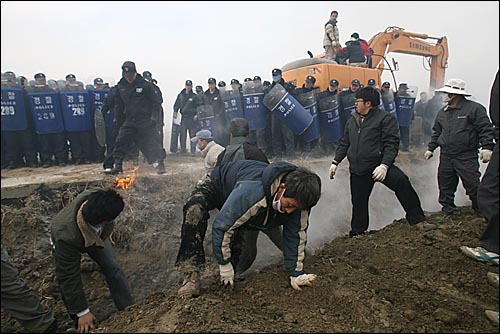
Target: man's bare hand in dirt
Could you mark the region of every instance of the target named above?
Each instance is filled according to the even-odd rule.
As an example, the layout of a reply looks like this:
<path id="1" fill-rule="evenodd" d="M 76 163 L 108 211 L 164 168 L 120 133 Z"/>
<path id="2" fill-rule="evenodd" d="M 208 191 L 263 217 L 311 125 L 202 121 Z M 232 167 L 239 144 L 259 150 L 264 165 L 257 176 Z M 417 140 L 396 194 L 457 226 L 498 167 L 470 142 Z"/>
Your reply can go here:
<path id="1" fill-rule="evenodd" d="M 90 312 L 78 318 L 78 333 L 90 333 L 91 329 L 95 329 L 94 321 L 95 323 L 96 319 L 94 315 Z"/>

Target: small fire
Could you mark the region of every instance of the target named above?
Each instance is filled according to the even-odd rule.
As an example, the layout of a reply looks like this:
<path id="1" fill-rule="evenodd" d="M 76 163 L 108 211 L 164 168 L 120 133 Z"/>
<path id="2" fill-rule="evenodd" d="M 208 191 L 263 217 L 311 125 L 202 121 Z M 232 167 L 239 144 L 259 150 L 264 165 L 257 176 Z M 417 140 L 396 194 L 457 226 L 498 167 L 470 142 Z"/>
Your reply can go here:
<path id="1" fill-rule="evenodd" d="M 115 188 L 120 188 L 124 190 L 128 189 L 134 182 L 136 178 L 136 173 L 139 168 L 140 167 L 135 167 L 132 171 L 130 177 L 130 175 L 126 177 L 116 177 L 114 183 Z"/>

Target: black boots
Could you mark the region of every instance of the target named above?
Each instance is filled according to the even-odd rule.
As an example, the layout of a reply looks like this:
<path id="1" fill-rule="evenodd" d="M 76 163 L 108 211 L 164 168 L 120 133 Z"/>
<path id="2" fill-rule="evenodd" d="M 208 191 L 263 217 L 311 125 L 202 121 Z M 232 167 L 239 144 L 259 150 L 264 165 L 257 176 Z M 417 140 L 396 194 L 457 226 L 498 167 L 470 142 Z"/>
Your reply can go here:
<path id="1" fill-rule="evenodd" d="M 165 167 L 164 164 L 164 160 L 158 160 L 157 173 L 158 174 L 162 174 L 166 173 Z"/>
<path id="2" fill-rule="evenodd" d="M 115 164 L 115 167 L 109 171 L 106 171 L 105 169 L 105 173 L 109 174 L 113 174 L 113 175 L 124 172 L 123 171 L 122 162 L 122 160 L 117 160 Z"/>

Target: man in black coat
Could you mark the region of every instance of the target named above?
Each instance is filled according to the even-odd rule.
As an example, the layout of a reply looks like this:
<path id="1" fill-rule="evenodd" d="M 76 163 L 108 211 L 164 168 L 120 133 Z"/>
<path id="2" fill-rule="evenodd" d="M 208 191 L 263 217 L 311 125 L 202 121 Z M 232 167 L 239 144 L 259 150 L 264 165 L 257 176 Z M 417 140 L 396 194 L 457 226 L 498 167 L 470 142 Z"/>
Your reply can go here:
<path id="1" fill-rule="evenodd" d="M 118 108 L 116 117 L 120 117 L 119 114 L 124 114 L 124 123 L 120 128 L 115 142 L 115 146 L 113 152 L 113 157 L 115 161 L 115 167 L 107 173 L 116 174 L 123 172 L 122 162 L 132 142 L 135 142 L 150 164 L 158 160 L 158 174 L 166 173 L 163 160 L 164 152 L 162 145 L 156 140 L 155 134 L 150 130 L 154 128 L 155 117 L 154 112 L 162 102 L 161 96 L 156 93 L 152 83 L 147 82 L 136 70 L 135 63 L 127 60 L 122 66 L 122 78 L 117 85 L 118 92 L 117 97 Z"/>
<path id="2" fill-rule="evenodd" d="M 399 130 L 395 117 L 378 108 L 380 101 L 379 93 L 372 87 L 366 87 L 356 92 L 356 110 L 348 120 L 345 127 L 344 134 L 336 151 L 330 170 L 330 179 L 334 177 L 338 164 L 347 156 L 349 162 L 352 209 L 351 229 L 349 233 L 350 237 L 362 234 L 369 228 L 369 198 L 374 186 L 375 182 L 380 182 L 395 192 L 398 199 L 406 213 L 406 219 L 412 225 L 421 222 L 426 219 L 418 196 L 405 173 L 393 164 L 398 153 L 399 141 Z"/>

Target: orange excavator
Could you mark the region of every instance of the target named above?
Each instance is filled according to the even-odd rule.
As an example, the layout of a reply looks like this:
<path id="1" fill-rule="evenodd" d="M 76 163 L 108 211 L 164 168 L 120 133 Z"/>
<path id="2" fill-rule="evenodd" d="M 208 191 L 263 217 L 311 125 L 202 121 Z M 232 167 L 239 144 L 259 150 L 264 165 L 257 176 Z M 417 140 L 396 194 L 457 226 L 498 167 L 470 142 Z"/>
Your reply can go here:
<path id="1" fill-rule="evenodd" d="M 300 59 L 287 64 L 282 67 L 283 75 L 285 81 L 291 82 L 300 87 L 308 75 L 313 75 L 316 79 L 316 87 L 321 91 L 327 88 L 331 79 L 337 79 L 339 83 L 339 89 L 348 88 L 353 79 L 358 79 L 365 87 L 369 79 L 375 79 L 377 86 L 381 86 L 381 76 L 384 70 L 390 70 L 394 78 L 394 71 L 398 71 L 398 63 L 393 60 L 393 69 L 386 58 L 387 54 L 393 52 L 421 56 L 427 60 L 430 70 L 430 91 L 443 86 L 448 57 L 448 45 L 446 37 L 432 37 L 425 34 L 408 32 L 402 28 L 391 26 L 384 31 L 376 34 L 367 42 L 372 50 L 371 68 L 337 64 L 335 61 L 324 59 L 324 53 L 314 56 L 309 52 L 310 58 Z M 430 42 L 426 40 L 433 40 L 436 42 Z M 388 69 L 384 68 L 387 63 Z"/>

